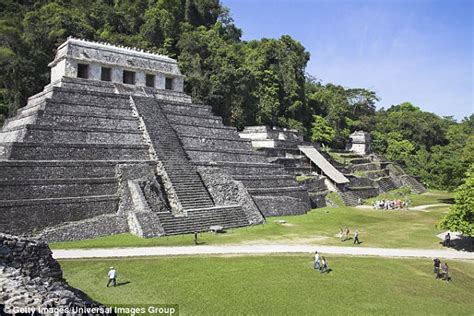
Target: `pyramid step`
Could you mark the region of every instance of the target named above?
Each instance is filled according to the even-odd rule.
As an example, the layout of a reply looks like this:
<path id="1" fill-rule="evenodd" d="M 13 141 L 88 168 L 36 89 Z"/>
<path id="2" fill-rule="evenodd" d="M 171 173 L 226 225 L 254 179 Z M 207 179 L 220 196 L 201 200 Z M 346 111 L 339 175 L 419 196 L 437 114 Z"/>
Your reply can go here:
<path id="1" fill-rule="evenodd" d="M 37 125 L 35 124 L 22 127 L 22 135 L 18 138 L 26 142 L 43 142 L 54 143 L 58 142 L 69 143 L 92 143 L 133 144 L 140 144 L 142 141 L 142 132 L 135 129 L 114 129 L 87 127 L 78 127 L 63 125 L 64 126 L 42 125 Z M 3 134 L 12 132 L 13 131 L 0 133 L 0 139 L 6 140 Z"/>
<path id="2" fill-rule="evenodd" d="M 55 161 L 15 160 L 6 160 L 4 161 L 0 161 L 0 180 L 31 179 L 45 179 L 84 178 L 110 178 L 115 177 L 115 169 L 116 163 L 111 161 Z"/>
<path id="3" fill-rule="evenodd" d="M 10 153 L 10 159 L 15 160 L 134 160 L 149 159 L 148 146 L 144 145 L 116 144 L 79 144 L 57 143 L 44 143 L 25 142 L 21 143 L 12 143 L 0 144 L 4 146 L 4 150 Z"/>
<path id="4" fill-rule="evenodd" d="M 74 197 L 96 195 L 112 195 L 117 193 L 118 187 L 118 182 L 116 178 L 78 178 L 74 179 L 39 179 L 17 180 L 0 181 L 0 199 L 8 200 L 19 199 L 59 198 L 66 197 Z"/>
<path id="5" fill-rule="evenodd" d="M 6 221 L 0 221 L 0 231 L 12 234 L 22 234 L 29 233 L 40 230 L 47 227 L 51 227 L 66 222 L 77 221 L 105 214 L 113 214 L 117 211 L 119 199 L 117 195 L 110 195 L 106 196 L 92 196 L 65 198 L 37 199 L 13 200 L 0 200 L 0 214 L 8 214 Z"/>

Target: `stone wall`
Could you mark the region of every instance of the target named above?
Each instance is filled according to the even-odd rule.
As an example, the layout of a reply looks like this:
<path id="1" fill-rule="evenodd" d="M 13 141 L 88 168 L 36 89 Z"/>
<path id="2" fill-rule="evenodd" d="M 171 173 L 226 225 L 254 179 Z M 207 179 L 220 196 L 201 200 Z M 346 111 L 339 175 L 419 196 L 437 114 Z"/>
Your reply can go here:
<path id="1" fill-rule="evenodd" d="M 265 221 L 263 216 L 245 187 L 241 182 L 233 180 L 231 176 L 214 168 L 206 167 L 198 167 L 198 171 L 216 205 L 218 206 L 233 205 L 240 205 L 246 214 L 250 223 L 253 224 L 259 224 Z"/>
<path id="2" fill-rule="evenodd" d="M 59 308 L 67 308 L 104 307 L 93 301 L 84 293 L 77 289 L 70 287 L 64 279 L 59 263 L 53 259 L 52 254 L 47 244 L 42 241 L 24 239 L 9 235 L 0 234 L 0 314 L 5 315 L 15 307 L 28 307 L 37 309 L 50 307 Z"/>
<path id="3" fill-rule="evenodd" d="M 326 177 L 315 177 L 307 179 L 300 181 L 305 184 L 309 193 L 309 196 L 311 204 L 311 208 L 320 208 L 326 206 L 326 195 L 330 192 L 326 184 Z"/>
<path id="4" fill-rule="evenodd" d="M 113 214 L 106 214 L 82 221 L 66 223 L 43 230 L 37 237 L 49 242 L 70 241 L 76 240 L 91 239 L 103 236 L 125 233 L 129 231 L 126 217 Z"/>

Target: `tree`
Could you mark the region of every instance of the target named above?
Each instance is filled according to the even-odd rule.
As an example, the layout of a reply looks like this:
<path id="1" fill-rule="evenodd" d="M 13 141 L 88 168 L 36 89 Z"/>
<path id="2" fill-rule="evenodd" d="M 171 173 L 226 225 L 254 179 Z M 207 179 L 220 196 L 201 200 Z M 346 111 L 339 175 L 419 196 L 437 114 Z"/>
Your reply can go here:
<path id="1" fill-rule="evenodd" d="M 334 139 L 336 135 L 335 131 L 328 123 L 324 118 L 318 115 L 313 115 L 313 122 L 311 130 L 311 141 L 315 142 L 319 142 L 326 145 L 330 144 Z"/>
<path id="2" fill-rule="evenodd" d="M 455 204 L 450 208 L 449 212 L 441 221 L 438 226 L 443 229 L 448 229 L 452 231 L 458 231 L 463 233 L 464 235 L 473 237 L 474 231 L 474 164 L 472 164 L 469 170 L 466 174 L 465 182 L 459 186 L 455 193 Z"/>
<path id="3" fill-rule="evenodd" d="M 415 147 L 409 140 L 403 139 L 402 135 L 398 132 L 391 132 L 388 136 L 386 155 L 387 158 L 392 161 L 404 165 L 408 164 L 406 163 L 410 158 L 410 157 L 413 152 Z"/>

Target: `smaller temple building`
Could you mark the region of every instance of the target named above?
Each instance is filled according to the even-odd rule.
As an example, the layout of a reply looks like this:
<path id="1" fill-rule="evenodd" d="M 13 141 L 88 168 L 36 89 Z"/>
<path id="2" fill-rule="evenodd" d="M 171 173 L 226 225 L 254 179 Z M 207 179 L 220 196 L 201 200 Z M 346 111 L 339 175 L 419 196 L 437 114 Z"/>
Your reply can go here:
<path id="1" fill-rule="evenodd" d="M 371 137 L 369 133 L 362 131 L 356 131 L 349 136 L 349 141 L 346 147 L 346 150 L 354 152 L 361 155 L 366 155 L 370 153 L 371 149 Z"/>

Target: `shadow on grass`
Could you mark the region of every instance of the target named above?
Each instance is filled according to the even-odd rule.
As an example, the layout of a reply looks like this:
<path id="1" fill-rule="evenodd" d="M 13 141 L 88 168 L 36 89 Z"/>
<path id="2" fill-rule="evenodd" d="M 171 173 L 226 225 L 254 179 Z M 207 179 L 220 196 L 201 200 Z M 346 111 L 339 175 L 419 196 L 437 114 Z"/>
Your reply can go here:
<path id="1" fill-rule="evenodd" d="M 474 252 L 474 238 L 470 237 L 464 237 L 460 239 L 451 240 L 450 245 L 448 246 L 444 245 L 444 242 L 440 242 L 443 246 L 447 248 L 451 248 L 459 251 Z"/>
<path id="2" fill-rule="evenodd" d="M 125 281 L 123 282 L 119 282 L 115 285 L 118 287 L 119 286 L 123 286 L 128 284 L 132 282 L 128 281 Z"/>
<path id="3" fill-rule="evenodd" d="M 454 198 L 442 198 L 437 200 L 441 203 L 450 204 L 454 204 L 455 201 Z"/>

